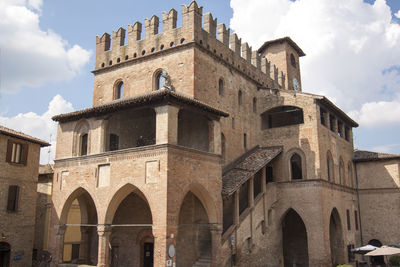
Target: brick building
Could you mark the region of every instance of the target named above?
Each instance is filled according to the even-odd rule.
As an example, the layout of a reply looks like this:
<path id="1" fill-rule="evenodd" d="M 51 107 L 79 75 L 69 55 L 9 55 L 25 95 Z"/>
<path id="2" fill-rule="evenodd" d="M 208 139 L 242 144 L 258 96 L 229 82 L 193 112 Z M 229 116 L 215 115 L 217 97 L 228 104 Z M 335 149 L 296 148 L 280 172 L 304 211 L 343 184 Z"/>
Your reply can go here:
<path id="1" fill-rule="evenodd" d="M 41 147 L 50 146 L 47 142 L 41 140 L 5 127 L 0 126 L 0 236 L 0 266 L 5 267 L 31 266 L 32 260 L 33 243 L 35 230 L 36 185 L 38 178 L 38 173 L 40 150 Z"/>
<path id="2" fill-rule="evenodd" d="M 137 22 L 127 30 L 120 28 L 115 32 L 97 37 L 92 108 L 59 115 L 52 118 L 59 123 L 53 185 L 53 207 L 49 246 L 56 263 L 71 262 L 105 266 L 273 266 L 326 266 L 353 261 L 349 248 L 360 244 L 359 213 L 354 164 L 352 128 L 359 125 L 325 97 L 302 92 L 299 58 L 306 54 L 288 37 L 266 42 L 256 52 L 222 24 L 218 24 L 211 14 L 202 14 L 202 9 L 194 1 L 188 6 L 182 5 L 182 26 L 177 28 L 177 12 L 173 9 L 162 15 L 163 32 L 159 32 L 159 19 L 156 15 L 145 21 L 145 33 L 142 38 L 142 24 Z M 71 235 L 79 237 L 78 242 L 69 240 Z"/>

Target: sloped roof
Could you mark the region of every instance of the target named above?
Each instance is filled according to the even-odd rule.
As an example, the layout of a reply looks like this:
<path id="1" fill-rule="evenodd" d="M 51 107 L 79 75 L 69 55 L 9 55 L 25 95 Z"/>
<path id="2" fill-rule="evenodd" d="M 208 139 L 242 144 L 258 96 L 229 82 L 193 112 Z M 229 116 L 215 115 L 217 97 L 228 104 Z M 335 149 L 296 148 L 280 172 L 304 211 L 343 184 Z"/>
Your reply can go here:
<path id="1" fill-rule="evenodd" d="M 17 138 L 34 143 L 38 144 L 42 147 L 50 146 L 51 145 L 47 142 L 42 140 L 20 132 L 14 130 L 0 125 L 0 133 L 5 135 L 10 136 Z"/>
<path id="2" fill-rule="evenodd" d="M 299 55 L 300 57 L 305 56 L 305 54 L 301 48 L 289 37 L 284 37 L 279 39 L 271 40 L 266 42 L 258 49 L 258 53 L 262 53 L 266 48 L 276 43 L 281 43 L 286 42 L 294 48 Z"/>
<path id="3" fill-rule="evenodd" d="M 374 161 L 385 160 L 396 159 L 400 159 L 400 155 L 398 154 L 392 154 L 376 152 L 360 150 L 355 150 L 353 156 L 353 161 L 358 162 Z"/>
<path id="4" fill-rule="evenodd" d="M 223 172 L 222 196 L 226 197 L 234 193 L 243 184 L 250 178 L 271 161 L 281 153 L 283 149 L 282 147 L 259 147 L 257 146 L 242 156 L 234 162 L 226 167 Z"/>
<path id="5" fill-rule="evenodd" d="M 184 104 L 192 106 L 215 115 L 227 117 L 229 114 L 193 98 L 189 96 L 166 89 L 162 89 L 160 90 L 154 91 L 129 98 L 118 99 L 111 102 L 74 112 L 57 115 L 51 118 L 55 121 L 63 122 L 79 120 L 79 119 L 99 116 L 113 112 L 129 109 L 129 108 L 145 106 L 150 104 L 155 105 L 153 104 L 171 103 Z"/>
<path id="6" fill-rule="evenodd" d="M 53 174 L 54 172 L 53 168 L 53 164 L 47 164 L 43 165 L 39 165 L 39 175 L 49 174 Z"/>

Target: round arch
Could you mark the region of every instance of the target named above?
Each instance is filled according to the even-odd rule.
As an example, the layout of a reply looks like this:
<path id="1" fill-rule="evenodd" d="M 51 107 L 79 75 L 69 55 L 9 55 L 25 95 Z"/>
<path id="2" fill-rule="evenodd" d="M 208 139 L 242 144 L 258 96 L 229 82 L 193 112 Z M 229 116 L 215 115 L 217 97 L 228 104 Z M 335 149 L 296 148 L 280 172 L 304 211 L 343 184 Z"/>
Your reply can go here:
<path id="1" fill-rule="evenodd" d="M 143 192 L 138 189 L 137 187 L 132 184 L 128 183 L 123 186 L 116 191 L 113 195 L 107 206 L 107 207 L 104 219 L 104 224 L 112 224 L 113 219 L 116 211 L 121 203 L 129 194 L 134 193 L 141 197 L 146 203 L 149 207 L 150 211 L 152 211 L 151 205 L 150 204 Z"/>
<path id="2" fill-rule="evenodd" d="M 289 180 L 292 180 L 292 176 L 291 159 L 294 154 L 296 154 L 300 156 L 301 160 L 301 165 L 302 179 L 306 179 L 307 177 L 307 169 L 306 156 L 304 152 L 299 148 L 291 148 L 291 149 L 287 151 L 284 158 L 286 163 L 285 163 L 287 167 L 285 168 L 287 171 L 287 178 L 288 176 Z"/>

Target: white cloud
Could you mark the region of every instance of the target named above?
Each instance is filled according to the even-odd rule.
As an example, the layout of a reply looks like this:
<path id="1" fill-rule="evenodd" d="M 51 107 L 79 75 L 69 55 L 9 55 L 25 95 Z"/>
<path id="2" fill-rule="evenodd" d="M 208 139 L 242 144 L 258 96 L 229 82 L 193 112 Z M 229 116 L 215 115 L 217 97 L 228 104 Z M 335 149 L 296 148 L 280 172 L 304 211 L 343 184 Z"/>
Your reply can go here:
<path id="1" fill-rule="evenodd" d="M 50 135 L 51 139 L 50 158 L 48 152 L 50 148 L 42 148 L 41 153 L 41 163 L 47 163 L 49 158 L 51 162 L 54 158 L 55 149 L 56 145 L 57 123 L 51 120 L 52 116 L 63 113 L 72 112 L 74 109 L 71 103 L 67 101 L 60 95 L 56 95 L 50 102 L 48 106 L 48 110 L 42 114 L 37 114 L 33 112 L 24 113 L 24 114 L 21 113 L 13 117 L 0 116 L 0 125 L 25 133 L 43 140 L 50 141 Z"/>
<path id="2" fill-rule="evenodd" d="M 244 40 L 252 44 L 254 48 L 258 48 L 265 41 L 286 36 L 290 36 L 308 55 L 301 59 L 301 67 L 303 86 L 304 91 L 325 95 L 346 111 L 356 110 L 362 127 L 365 123 L 370 127 L 399 123 L 400 109 L 395 107 L 400 101 L 396 96 L 400 87 L 400 25 L 392 20 L 392 13 L 385 0 L 376 0 L 373 5 L 366 3 L 362 0 L 298 0 L 294 1 L 286 0 L 231 0 L 231 6 L 234 12 L 230 27 Z M 381 109 L 389 117 L 380 120 L 376 119 L 368 120 L 371 115 Z M 388 105 L 392 106 L 391 113 L 387 112 Z"/>
<path id="3" fill-rule="evenodd" d="M 66 40 L 56 33 L 50 30 L 46 31 L 42 30 L 39 25 L 39 20 L 42 4 L 42 0 L 0 0 L 0 60 L 1 84 L 0 91 L 9 92 L 16 92 L 22 87 L 38 87 L 49 81 L 69 80 L 78 74 L 83 66 L 89 61 L 91 51 L 86 50 L 77 45 L 70 46 Z"/>
<path id="4" fill-rule="evenodd" d="M 400 9 L 396 14 L 395 12 L 395 16 L 400 19 Z"/>

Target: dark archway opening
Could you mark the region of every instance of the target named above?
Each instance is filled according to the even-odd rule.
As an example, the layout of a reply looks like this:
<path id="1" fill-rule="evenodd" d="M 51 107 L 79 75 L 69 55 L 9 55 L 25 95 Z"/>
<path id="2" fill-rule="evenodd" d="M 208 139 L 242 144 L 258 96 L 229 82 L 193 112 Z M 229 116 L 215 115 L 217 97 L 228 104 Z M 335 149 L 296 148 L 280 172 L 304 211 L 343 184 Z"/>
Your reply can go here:
<path id="1" fill-rule="evenodd" d="M 179 216 L 178 234 L 176 243 L 177 251 L 176 255 L 177 259 L 177 266 L 191 266 L 198 261 L 205 263 L 211 263 L 211 253 L 212 249 L 211 234 L 208 215 L 202 203 L 193 193 L 189 192 L 185 197 L 181 205 Z"/>
<path id="2" fill-rule="evenodd" d="M 146 200 L 140 195 L 132 192 L 123 199 L 116 211 L 112 223 L 113 226 L 110 238 L 111 252 L 111 267 L 135 266 L 148 267 L 153 267 L 153 260 L 154 238 L 152 234 L 152 217 L 151 210 Z"/>
<path id="3" fill-rule="evenodd" d="M 285 216 L 282 222 L 283 246 L 284 267 L 298 266 L 299 267 L 309 267 L 307 233 L 305 225 L 303 221 L 296 211 L 290 209 Z"/>
<path id="4" fill-rule="evenodd" d="M 343 235 L 341 222 L 339 214 L 337 210 L 338 209 L 333 209 L 333 210 L 330 217 L 329 234 L 330 238 L 330 244 L 331 258 L 332 266 L 336 267 L 337 265 L 345 263 L 344 248 Z"/>
<path id="5" fill-rule="evenodd" d="M 9 267 L 10 265 L 10 257 L 11 247 L 8 243 L 4 242 L 0 242 L 0 267 Z"/>
<path id="6" fill-rule="evenodd" d="M 294 153 L 291 157 L 290 159 L 291 175 L 292 180 L 300 180 L 303 178 L 302 169 L 302 160 L 300 156 L 296 153 Z"/>

